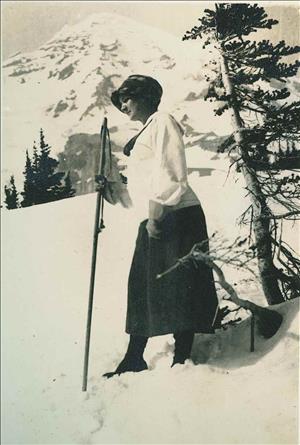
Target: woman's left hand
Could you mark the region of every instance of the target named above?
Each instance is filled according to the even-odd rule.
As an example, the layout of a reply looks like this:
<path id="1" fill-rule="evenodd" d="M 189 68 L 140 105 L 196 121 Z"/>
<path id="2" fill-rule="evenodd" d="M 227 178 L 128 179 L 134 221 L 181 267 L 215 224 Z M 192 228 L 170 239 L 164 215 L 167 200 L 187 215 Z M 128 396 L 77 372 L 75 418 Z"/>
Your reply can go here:
<path id="1" fill-rule="evenodd" d="M 148 219 L 146 226 L 147 231 L 150 238 L 159 239 L 161 238 L 161 233 L 162 233 L 159 222 L 157 220 L 153 219 Z"/>

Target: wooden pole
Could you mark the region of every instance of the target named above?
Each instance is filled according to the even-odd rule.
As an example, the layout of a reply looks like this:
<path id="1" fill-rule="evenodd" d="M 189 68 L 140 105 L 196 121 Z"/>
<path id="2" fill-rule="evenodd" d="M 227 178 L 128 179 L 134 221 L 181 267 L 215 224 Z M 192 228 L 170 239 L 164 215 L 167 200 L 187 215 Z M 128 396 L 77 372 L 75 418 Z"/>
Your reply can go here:
<path id="1" fill-rule="evenodd" d="M 96 265 L 98 242 L 98 237 L 103 226 L 102 222 L 103 210 L 103 194 L 105 183 L 105 177 L 102 186 L 99 187 L 97 195 L 95 219 L 94 230 L 93 245 L 90 280 L 89 295 L 87 319 L 86 329 L 84 361 L 83 378 L 82 391 L 87 391 L 88 368 L 89 360 L 90 343 L 92 318 L 95 279 Z M 101 176 L 103 174 L 105 159 L 105 149 L 107 133 L 107 119 L 105 117 L 101 128 L 100 139 L 100 161 L 99 172 Z"/>

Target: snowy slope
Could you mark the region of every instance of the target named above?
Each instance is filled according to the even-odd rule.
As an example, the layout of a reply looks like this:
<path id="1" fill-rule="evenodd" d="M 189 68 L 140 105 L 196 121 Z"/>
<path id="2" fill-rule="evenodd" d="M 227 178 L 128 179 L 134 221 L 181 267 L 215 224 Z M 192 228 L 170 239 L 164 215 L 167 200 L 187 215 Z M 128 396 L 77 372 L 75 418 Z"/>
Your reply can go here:
<path id="1" fill-rule="evenodd" d="M 121 358 L 127 343 L 124 325 L 126 306 L 126 282 L 138 223 L 134 211 L 105 205 L 105 228 L 99 240 L 88 392 L 81 393 L 84 340 L 96 194 L 91 194 L 58 202 L 11 211 L 3 210 L 2 285 L 2 442 L 6 444 L 127 443 L 133 444 L 154 443 L 242 444 L 295 443 L 297 431 L 298 327 L 298 301 L 292 301 L 276 308 L 284 315 L 284 323 L 275 337 L 266 341 L 256 336 L 256 352 L 249 353 L 249 319 L 237 327 L 213 336 L 197 336 L 193 351 L 193 361 L 203 363 L 195 366 L 191 362 L 171 369 L 173 341 L 171 335 L 150 339 L 145 356 L 150 370 L 137 374 L 129 374 L 106 381 L 101 378 L 102 373 L 113 369 Z M 189 177 L 203 203 L 211 232 L 222 227 L 225 236 L 236 236 L 235 218 L 239 213 L 242 199 L 235 199 L 241 193 L 239 184 L 232 182 L 224 183 L 225 172 L 215 170 L 213 175 L 199 179 L 196 172 Z M 261 297 L 258 289 L 245 288 L 242 275 L 235 275 L 238 292 L 258 302 Z M 231 198 L 234 204 L 229 217 L 225 196 Z"/>

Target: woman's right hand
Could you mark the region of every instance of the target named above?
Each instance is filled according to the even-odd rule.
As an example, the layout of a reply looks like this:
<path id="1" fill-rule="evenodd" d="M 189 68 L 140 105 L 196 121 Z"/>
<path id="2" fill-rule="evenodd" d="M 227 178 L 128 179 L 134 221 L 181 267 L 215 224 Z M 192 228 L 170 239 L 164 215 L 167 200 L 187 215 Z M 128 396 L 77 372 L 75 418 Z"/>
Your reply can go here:
<path id="1" fill-rule="evenodd" d="M 161 233 L 162 233 L 159 222 L 157 220 L 153 219 L 148 219 L 146 226 L 149 238 L 160 239 L 161 237 Z"/>

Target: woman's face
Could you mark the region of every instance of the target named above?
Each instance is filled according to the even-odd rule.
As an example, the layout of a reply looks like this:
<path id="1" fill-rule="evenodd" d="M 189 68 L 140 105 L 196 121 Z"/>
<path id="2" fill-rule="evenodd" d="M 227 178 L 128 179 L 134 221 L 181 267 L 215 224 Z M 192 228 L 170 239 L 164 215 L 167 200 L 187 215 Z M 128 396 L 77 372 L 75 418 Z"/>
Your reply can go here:
<path id="1" fill-rule="evenodd" d="M 126 114 L 127 114 L 131 121 L 140 121 L 144 122 L 145 121 L 145 117 L 147 118 L 149 114 L 149 111 L 145 105 L 143 101 L 128 97 L 124 96 L 123 98 L 121 95 L 120 99 L 121 107 L 121 111 Z"/>

